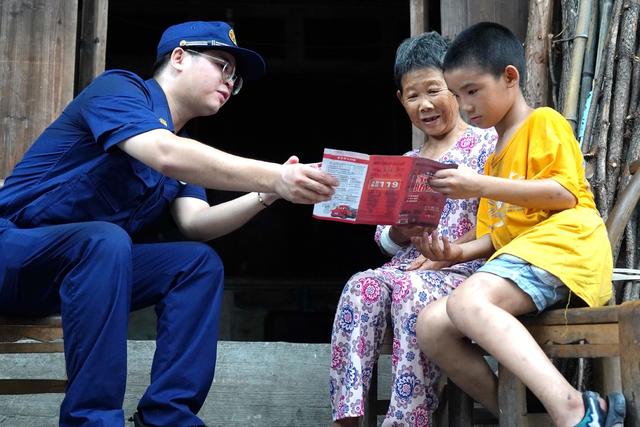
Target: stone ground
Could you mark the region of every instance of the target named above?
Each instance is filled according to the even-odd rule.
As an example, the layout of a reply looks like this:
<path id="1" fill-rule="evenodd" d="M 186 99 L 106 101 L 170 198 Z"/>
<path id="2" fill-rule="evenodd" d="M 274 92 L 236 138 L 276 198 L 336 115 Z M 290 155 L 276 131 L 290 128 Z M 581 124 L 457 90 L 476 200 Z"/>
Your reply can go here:
<path id="1" fill-rule="evenodd" d="M 329 344 L 296 344 L 281 342 L 246 342 L 220 341 L 215 380 L 200 415 L 209 426 L 240 427 L 254 426 L 259 427 L 309 427 L 328 426 L 330 419 L 328 388 Z M 0 396 L 0 426 L 15 427 L 57 427 L 59 405 L 62 399 L 62 394 L 44 394 L 19 396 Z M 24 376 L 57 378 L 65 374 L 62 355 L 45 354 L 24 356 L 0 355 L 0 378 L 10 378 Z M 153 341 L 129 341 L 129 372 L 124 406 L 126 417 L 134 412 L 137 400 L 143 392 L 149 381 L 149 371 L 155 346 Z M 390 377 L 390 362 L 387 357 L 382 360 L 380 384 L 381 395 L 385 396 Z M 126 422 L 126 427 L 133 426 Z"/>

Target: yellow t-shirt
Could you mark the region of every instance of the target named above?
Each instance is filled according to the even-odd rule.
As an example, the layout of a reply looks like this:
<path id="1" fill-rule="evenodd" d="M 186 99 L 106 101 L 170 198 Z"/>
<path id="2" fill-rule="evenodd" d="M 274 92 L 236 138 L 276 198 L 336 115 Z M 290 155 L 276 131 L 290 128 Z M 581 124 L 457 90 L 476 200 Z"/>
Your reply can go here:
<path id="1" fill-rule="evenodd" d="M 547 107 L 536 109 L 521 126 L 502 150 L 489 156 L 485 165 L 485 175 L 511 179 L 553 179 L 573 194 L 578 201 L 574 208 L 558 211 L 522 207 L 498 201 L 482 198 L 479 205 L 477 220 L 477 238 L 489 233 L 496 251 L 490 259 L 504 253 L 519 257 L 561 279 L 564 284 L 590 306 L 604 305 L 611 295 L 612 253 L 605 226 L 597 210 L 585 177 L 582 155 L 569 124 L 557 111 Z"/>

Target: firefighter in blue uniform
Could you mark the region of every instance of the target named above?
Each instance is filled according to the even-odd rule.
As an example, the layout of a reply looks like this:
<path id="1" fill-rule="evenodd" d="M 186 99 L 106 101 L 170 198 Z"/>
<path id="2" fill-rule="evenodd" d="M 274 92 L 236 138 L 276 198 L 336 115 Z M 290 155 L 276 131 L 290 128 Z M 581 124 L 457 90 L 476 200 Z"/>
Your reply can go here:
<path id="1" fill-rule="evenodd" d="M 258 79 L 265 71 L 264 61 L 256 52 L 238 47 L 232 28 L 225 22 L 199 22 L 177 24 L 164 31 L 157 48 L 156 69 L 153 78 L 145 81 L 131 72 L 115 70 L 105 72 L 76 97 L 32 145 L 0 191 L 0 315 L 43 315 L 60 312 L 62 317 L 68 388 L 60 410 L 60 426 L 121 426 L 125 423 L 122 407 L 125 389 L 127 324 L 129 311 L 153 305 L 158 316 L 157 346 L 151 370 L 151 383 L 140 401 L 134 419 L 136 425 L 163 426 L 204 425 L 197 414 L 206 397 L 214 376 L 218 323 L 223 283 L 223 264 L 206 241 L 236 229 L 280 196 L 296 203 L 312 203 L 329 199 L 337 182 L 311 165 L 300 164 L 294 156 L 281 165 L 234 156 L 189 138 L 180 131 L 191 118 L 215 114 L 242 85 L 242 79 Z M 180 230 L 190 241 L 162 243 L 132 243 L 132 236 L 143 231 L 169 210 Z M 208 205 L 204 188 L 255 192 L 220 205 Z"/>

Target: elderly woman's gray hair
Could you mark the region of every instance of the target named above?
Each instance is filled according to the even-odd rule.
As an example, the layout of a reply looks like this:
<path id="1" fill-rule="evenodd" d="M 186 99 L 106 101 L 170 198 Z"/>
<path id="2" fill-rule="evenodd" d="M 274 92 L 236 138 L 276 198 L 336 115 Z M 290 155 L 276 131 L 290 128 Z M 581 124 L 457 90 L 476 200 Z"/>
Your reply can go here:
<path id="1" fill-rule="evenodd" d="M 438 33 L 433 31 L 421 34 L 404 40 L 399 46 L 396 52 L 394 68 L 394 80 L 398 89 L 402 90 L 401 83 L 402 77 L 406 74 L 412 71 L 425 68 L 431 68 L 443 71 L 442 62 L 448 46 L 448 41 Z"/>

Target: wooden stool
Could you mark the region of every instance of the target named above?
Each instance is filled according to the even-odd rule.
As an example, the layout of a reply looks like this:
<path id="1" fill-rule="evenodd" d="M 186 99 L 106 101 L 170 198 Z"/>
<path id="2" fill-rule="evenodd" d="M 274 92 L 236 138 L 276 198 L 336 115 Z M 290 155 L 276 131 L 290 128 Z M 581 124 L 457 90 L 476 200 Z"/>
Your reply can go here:
<path id="1" fill-rule="evenodd" d="M 619 305 L 591 308 L 559 309 L 549 311 L 533 318 L 521 318 L 523 323 L 547 355 L 553 358 L 620 358 L 621 375 L 617 374 L 615 369 L 604 375 L 614 375 L 619 378 L 609 378 L 610 381 L 620 380 L 622 390 L 627 402 L 627 414 L 624 426 L 640 427 L 640 301 L 630 301 Z M 526 406 L 525 395 L 526 388 L 522 382 L 505 368 L 501 366 L 499 370 L 499 403 L 501 411 L 500 426 L 508 427 L 541 426 L 550 425 L 550 421 L 546 414 L 529 414 Z"/>
<path id="2" fill-rule="evenodd" d="M 39 318 L 13 317 L 0 317 L 0 353 L 4 354 L 39 353 L 64 353 L 62 338 L 62 325 L 60 315 Z M 66 389 L 67 379 L 22 379 L 0 379 L 0 393 L 5 395 L 47 393 L 64 393 Z"/>

